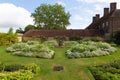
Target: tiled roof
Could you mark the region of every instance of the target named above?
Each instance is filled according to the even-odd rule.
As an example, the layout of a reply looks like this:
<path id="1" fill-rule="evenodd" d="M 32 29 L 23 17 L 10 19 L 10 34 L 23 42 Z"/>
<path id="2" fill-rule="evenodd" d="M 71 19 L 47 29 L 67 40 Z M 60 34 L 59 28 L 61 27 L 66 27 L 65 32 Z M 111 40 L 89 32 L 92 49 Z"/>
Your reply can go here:
<path id="1" fill-rule="evenodd" d="M 50 37 L 63 36 L 69 37 L 76 36 L 95 36 L 100 35 L 100 31 L 96 30 L 81 30 L 77 29 L 79 30 L 75 29 L 77 30 L 74 29 L 72 30 L 31 30 L 27 32 L 22 36 L 25 37 L 37 37 L 41 36 Z"/>
<path id="2" fill-rule="evenodd" d="M 107 15 L 102 17 L 97 21 L 96 22 L 92 22 L 88 27 L 85 28 L 87 29 L 97 29 L 98 28 L 100 23 L 103 21 L 108 19 L 112 14 L 113 13 L 111 13 Z"/>
<path id="3" fill-rule="evenodd" d="M 108 14 L 108 15 L 101 17 L 98 21 L 94 22 L 93 22 L 85 29 L 95 29 L 99 27 L 99 25 L 101 22 L 102 21 L 106 20 L 111 17 L 120 17 L 120 9 L 118 9 L 113 12 Z"/>
<path id="4" fill-rule="evenodd" d="M 115 10 L 111 16 L 112 17 L 120 17 L 120 9 L 116 9 L 118 10 Z"/>

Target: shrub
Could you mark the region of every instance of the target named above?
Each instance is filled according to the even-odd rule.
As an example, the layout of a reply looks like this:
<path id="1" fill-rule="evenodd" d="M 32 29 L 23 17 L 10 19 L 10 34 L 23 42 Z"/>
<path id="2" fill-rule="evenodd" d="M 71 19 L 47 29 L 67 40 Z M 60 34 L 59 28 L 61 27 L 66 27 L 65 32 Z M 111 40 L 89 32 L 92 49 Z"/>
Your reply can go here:
<path id="1" fill-rule="evenodd" d="M 5 67 L 6 66 L 2 63 L 0 63 L 0 72 L 3 72 Z"/>
<path id="2" fill-rule="evenodd" d="M 43 42 L 43 44 L 49 47 L 53 47 L 58 46 L 58 44 L 56 40 L 51 40 Z"/>
<path id="3" fill-rule="evenodd" d="M 64 41 L 63 46 L 70 47 L 75 46 L 79 43 L 76 41 Z"/>
<path id="4" fill-rule="evenodd" d="M 72 41 L 78 41 L 83 39 L 79 36 L 72 36 L 74 37 L 69 37 L 69 40 Z"/>
<path id="5" fill-rule="evenodd" d="M 63 42 L 67 40 L 67 37 L 65 36 L 55 36 L 57 37 L 53 37 L 57 40 L 58 44 L 59 47 L 63 46 Z"/>
<path id="6" fill-rule="evenodd" d="M 120 29 L 118 29 L 115 33 L 113 37 L 113 41 L 117 44 L 120 45 Z"/>
<path id="7" fill-rule="evenodd" d="M 108 55 L 116 51 L 116 49 L 115 48 L 110 46 L 109 44 L 104 42 L 100 42 L 86 41 L 87 42 L 83 42 L 79 44 L 77 44 L 72 47 L 68 50 L 67 50 L 66 54 L 68 58 L 78 58 L 81 57 L 79 58 L 86 57 L 90 57 L 103 56 Z"/>
<path id="8" fill-rule="evenodd" d="M 13 72 L 8 72 L 0 73 L 0 80 L 33 80 L 33 75 L 34 75 L 31 71 L 25 70 L 19 70 L 21 71 Z"/>
<path id="9" fill-rule="evenodd" d="M 29 42 L 25 43 L 16 43 L 12 45 L 12 46 L 7 48 L 7 51 L 12 52 L 10 53 L 16 55 L 21 56 L 35 57 L 44 58 L 52 58 L 54 54 L 54 51 L 50 49 L 46 46 L 42 44 L 37 44 L 37 42 Z"/>
<path id="10" fill-rule="evenodd" d="M 17 36 L 16 34 L 10 33 L 0 33 L 0 46 L 5 46 L 13 44 L 18 41 Z"/>
<path id="11" fill-rule="evenodd" d="M 40 44 L 40 42 L 36 41 L 28 41 L 27 44 L 30 45 Z"/>
<path id="12" fill-rule="evenodd" d="M 25 70 L 28 70 L 34 73 L 36 73 L 40 72 L 40 67 L 37 65 L 33 63 L 32 64 L 28 64 L 24 66 Z"/>
<path id="13" fill-rule="evenodd" d="M 0 80 L 33 80 L 34 74 L 38 73 L 39 71 L 40 73 L 40 67 L 37 65 L 33 63 L 31 64 L 22 65 L 20 64 L 16 64 L 4 65 L 4 67 L 2 63 L 2 67 L 1 65 L 0 68 L 2 68 L 3 69 L 1 73 L 0 74 Z"/>
<path id="14" fill-rule="evenodd" d="M 113 61 L 109 63 L 103 64 L 99 66 L 96 66 L 90 67 L 90 70 L 95 78 L 95 80 L 119 80 L 120 78 L 120 62 L 119 64 L 120 60 L 116 60 L 114 61 Z"/>
<path id="15" fill-rule="evenodd" d="M 101 41 L 105 41 L 104 38 L 100 37 L 86 37 L 81 40 L 86 41 L 95 41 L 96 42 Z"/>
<path id="16" fill-rule="evenodd" d="M 23 65 L 17 64 L 11 64 L 9 65 L 5 65 L 4 71 L 10 72 L 17 71 L 21 69 L 23 69 Z"/>

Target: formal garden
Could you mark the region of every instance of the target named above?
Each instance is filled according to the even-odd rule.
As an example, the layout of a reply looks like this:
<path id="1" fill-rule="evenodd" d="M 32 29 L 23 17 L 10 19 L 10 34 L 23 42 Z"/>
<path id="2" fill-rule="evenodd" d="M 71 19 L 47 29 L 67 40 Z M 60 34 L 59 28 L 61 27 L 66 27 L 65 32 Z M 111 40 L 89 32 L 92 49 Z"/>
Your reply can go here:
<path id="1" fill-rule="evenodd" d="M 19 42 L 15 42 L 9 45 L 0 46 L 0 79 L 3 80 L 50 80 L 119 80 L 120 66 L 119 62 L 120 54 L 119 55 L 120 50 L 119 46 L 113 43 L 109 43 L 100 41 L 83 40 L 77 41 L 64 41 L 61 46 L 59 46 L 59 42 L 56 40 L 48 40 L 50 41 L 45 41 L 41 43 L 42 42 L 35 41 Z"/>
<path id="2" fill-rule="evenodd" d="M 27 40 L 27 41 L 18 42 L 17 37 L 17 33 L 24 33 L 32 29 L 41 30 L 63 30 L 68 29 L 65 27 L 70 24 L 69 20 L 70 16 L 69 12 L 66 13 L 63 6 L 57 4 L 53 5 L 41 4 L 43 5 L 37 7 L 35 11 L 35 12 L 30 15 L 34 18 L 35 24 L 36 25 L 30 25 L 26 26 L 24 30 L 20 28 L 16 30 L 16 33 L 14 33 L 13 32 L 11 28 L 8 32 L 9 33 L 0 33 L 0 80 L 119 80 L 120 78 L 120 30 L 115 34 L 111 41 L 107 41 L 98 36 L 93 38 L 93 36 L 88 38 L 83 38 L 79 36 L 74 36 L 68 38 L 70 39 L 66 40 L 65 41 L 62 37 L 66 38 L 65 37 L 64 35 L 55 37 L 55 35 L 53 40 L 45 40 L 42 38 L 46 36 L 36 36 L 38 37 L 40 41 Z"/>

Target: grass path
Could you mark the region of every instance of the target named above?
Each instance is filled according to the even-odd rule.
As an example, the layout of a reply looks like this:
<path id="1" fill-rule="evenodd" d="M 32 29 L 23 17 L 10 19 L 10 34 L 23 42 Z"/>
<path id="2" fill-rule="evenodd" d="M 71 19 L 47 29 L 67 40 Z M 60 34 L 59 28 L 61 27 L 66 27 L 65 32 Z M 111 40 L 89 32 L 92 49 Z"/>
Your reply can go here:
<path id="1" fill-rule="evenodd" d="M 65 51 L 68 49 L 64 48 L 54 48 L 53 50 L 56 52 L 55 55 L 54 59 L 48 59 L 32 58 L 22 57 L 16 56 L 6 53 L 5 48 L 6 47 L 0 47 L 0 62 L 2 62 L 6 64 L 18 63 L 25 64 L 30 63 L 34 63 L 38 64 L 41 68 L 41 73 L 38 74 L 34 80 L 94 80 L 94 79 L 87 67 L 89 66 L 98 65 L 102 63 L 103 63 L 111 61 L 115 59 L 119 59 L 120 57 L 120 49 L 118 46 L 118 51 L 114 54 L 107 56 L 98 57 L 92 58 L 88 58 L 72 59 L 68 59 L 65 55 Z M 64 67 L 64 71 L 53 71 L 53 67 L 55 66 L 62 66 Z"/>

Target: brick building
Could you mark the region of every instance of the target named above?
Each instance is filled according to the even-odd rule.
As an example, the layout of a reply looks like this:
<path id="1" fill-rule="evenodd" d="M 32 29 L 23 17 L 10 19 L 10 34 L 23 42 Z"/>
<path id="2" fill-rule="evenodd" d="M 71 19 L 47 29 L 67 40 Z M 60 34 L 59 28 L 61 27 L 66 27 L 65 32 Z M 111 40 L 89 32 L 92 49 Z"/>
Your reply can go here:
<path id="1" fill-rule="evenodd" d="M 113 38 L 112 37 L 115 31 L 119 28 L 120 28 L 120 9 L 117 9 L 116 7 L 117 3 L 113 2 L 115 3 L 110 3 L 110 8 L 104 8 L 104 12 L 102 17 L 100 19 L 100 15 L 98 14 L 97 14 L 93 17 L 93 21 L 92 22 L 86 29 L 90 29 L 88 30 L 93 29 L 99 30 L 103 32 L 103 37 L 107 39 Z"/>
<path id="2" fill-rule="evenodd" d="M 75 29 L 71 30 L 31 30 L 27 32 L 23 35 L 23 39 L 28 38 L 34 37 L 39 36 L 37 37 L 42 36 L 48 37 L 52 38 L 50 37 L 62 36 L 71 37 L 75 36 L 86 37 L 92 37 L 99 36 L 104 37 L 104 38 L 109 40 L 110 39 L 111 39 L 115 31 L 119 28 L 120 28 L 120 9 L 117 9 L 116 7 L 117 3 L 113 2 L 115 3 L 110 3 L 110 8 L 104 8 L 104 12 L 102 17 L 101 18 L 99 14 L 96 14 L 93 18 L 93 20 L 91 24 L 87 27 L 85 28 L 87 29 L 80 30 L 82 29 L 74 30 Z"/>

